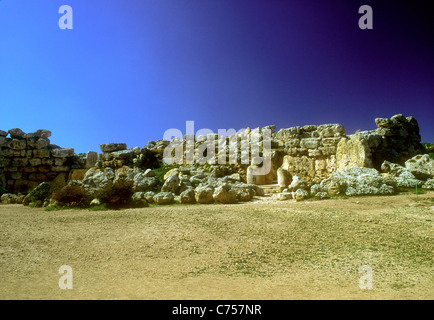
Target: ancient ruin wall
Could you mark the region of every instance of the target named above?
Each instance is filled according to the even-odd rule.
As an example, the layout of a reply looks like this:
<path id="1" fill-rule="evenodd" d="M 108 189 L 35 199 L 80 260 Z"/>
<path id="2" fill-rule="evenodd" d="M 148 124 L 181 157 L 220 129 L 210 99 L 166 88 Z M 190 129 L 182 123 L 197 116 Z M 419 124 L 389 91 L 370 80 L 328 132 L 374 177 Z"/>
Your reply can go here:
<path id="1" fill-rule="evenodd" d="M 375 118 L 378 129 L 370 131 L 361 131 L 347 136 L 343 126 L 339 124 L 309 125 L 287 128 L 275 132 L 275 125 L 246 131 L 248 135 L 261 134 L 263 128 L 272 129 L 271 142 L 272 170 L 264 179 L 260 179 L 266 185 L 277 181 L 277 171 L 280 167 L 292 176 L 296 175 L 309 182 L 318 182 L 328 177 L 334 172 L 356 167 L 373 167 L 379 170 L 384 160 L 401 164 L 415 155 L 426 152 L 421 143 L 418 123 L 415 118 L 396 115 L 390 118 Z M 7 132 L 0 130 L 0 186 L 13 193 L 26 192 L 44 181 L 63 180 L 78 180 L 83 179 L 85 172 L 92 167 L 119 169 L 125 166 L 147 168 L 155 168 L 160 164 L 164 149 L 171 143 L 165 140 L 152 141 L 142 148 L 137 147 L 130 149 L 123 143 L 112 143 L 100 145 L 102 153 L 91 152 L 77 155 L 72 148 L 64 149 L 50 143 L 51 132 L 47 130 L 39 130 L 33 133 L 26 133 L 16 128 Z M 241 165 L 242 154 L 238 153 L 239 164 L 233 167 L 233 172 L 239 173 L 243 180 L 247 180 L 248 165 Z M 195 150 L 199 148 L 202 142 L 195 141 Z"/>
<path id="2" fill-rule="evenodd" d="M 52 181 L 58 178 L 63 178 L 65 182 L 72 170 L 85 168 L 93 165 L 85 162 L 87 157 L 76 155 L 73 148 L 61 148 L 50 143 L 51 131 L 40 129 L 33 133 L 26 133 L 15 127 L 7 132 L 0 129 L 0 186 L 9 192 L 13 193 L 26 192 L 44 181 Z"/>

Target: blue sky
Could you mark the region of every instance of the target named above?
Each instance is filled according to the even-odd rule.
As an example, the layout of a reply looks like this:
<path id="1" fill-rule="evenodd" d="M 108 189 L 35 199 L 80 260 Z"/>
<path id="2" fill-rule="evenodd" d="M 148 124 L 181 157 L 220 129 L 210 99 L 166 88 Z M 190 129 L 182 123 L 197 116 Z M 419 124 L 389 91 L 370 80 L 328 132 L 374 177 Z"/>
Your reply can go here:
<path id="1" fill-rule="evenodd" d="M 341 123 L 350 134 L 359 129 L 375 129 L 374 117 L 391 117 L 397 113 L 417 117 L 423 141 L 434 142 L 434 30 L 429 11 L 419 1 L 395 1 L 393 6 L 382 1 L 246 0 L 91 0 L 38 1 L 34 0 L 1 0 L 0 8 L 0 130 L 18 127 L 29 133 L 41 128 L 53 131 L 51 142 L 64 147 L 74 147 L 76 152 L 99 151 L 99 144 L 111 142 L 126 142 L 128 147 L 143 146 L 150 140 L 159 140 L 167 129 L 177 128 L 185 132 L 185 121 L 195 121 L 195 128 L 226 129 L 264 126 L 274 124 L 279 128 L 308 124 Z M 358 7 L 370 3 L 374 12 L 374 30 L 358 29 Z M 65 3 L 73 8 L 73 30 L 60 30 L 58 8 Z"/>

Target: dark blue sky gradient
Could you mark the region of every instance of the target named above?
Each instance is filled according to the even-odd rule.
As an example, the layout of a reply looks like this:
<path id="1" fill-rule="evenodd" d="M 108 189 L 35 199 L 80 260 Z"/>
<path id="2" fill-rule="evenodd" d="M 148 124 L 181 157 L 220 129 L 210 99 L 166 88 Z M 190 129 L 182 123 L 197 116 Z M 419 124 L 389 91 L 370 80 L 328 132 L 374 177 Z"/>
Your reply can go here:
<path id="1" fill-rule="evenodd" d="M 375 129 L 374 117 L 391 117 L 397 113 L 416 117 L 420 126 L 423 141 L 434 142 L 434 36 L 433 15 L 423 1 L 275 0 L 54 0 L 46 1 L 24 0 L 1 0 L 0 8 L 0 129 L 19 127 L 28 133 L 43 128 L 53 131 L 52 142 L 63 147 L 74 147 L 76 152 L 99 151 L 99 143 L 126 142 L 130 147 L 146 145 L 148 140 L 159 140 L 167 129 L 177 128 L 185 132 L 185 121 L 195 121 L 195 128 L 226 129 L 264 126 L 274 124 L 279 128 L 307 124 L 342 123 L 349 134 L 358 129 Z M 74 30 L 60 30 L 58 26 L 58 7 L 69 4 L 74 10 Z M 374 13 L 374 30 L 360 30 L 358 8 L 364 4 L 372 5 Z"/>

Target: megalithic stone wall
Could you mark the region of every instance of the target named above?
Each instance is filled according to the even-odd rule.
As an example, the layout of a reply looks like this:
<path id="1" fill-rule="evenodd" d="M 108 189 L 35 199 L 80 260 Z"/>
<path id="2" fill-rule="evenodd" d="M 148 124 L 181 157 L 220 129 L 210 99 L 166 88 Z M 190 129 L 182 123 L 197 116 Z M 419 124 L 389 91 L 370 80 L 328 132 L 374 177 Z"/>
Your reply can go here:
<path id="1" fill-rule="evenodd" d="M 406 117 L 399 114 L 389 118 L 376 118 L 375 122 L 378 128 L 370 131 L 360 131 L 341 140 L 337 147 L 337 159 L 338 171 L 342 171 L 348 168 L 357 167 L 368 167 L 380 170 L 382 163 L 386 160 L 393 163 L 404 165 L 405 161 L 418 154 L 427 153 L 422 145 L 418 122 L 414 117 Z"/>
<path id="2" fill-rule="evenodd" d="M 60 174 L 68 176 L 71 170 L 78 169 L 86 167 L 86 155 L 76 155 L 73 148 L 61 148 L 58 146 L 50 143 L 51 131 L 41 129 L 31 133 L 26 133 L 18 128 L 14 128 L 7 131 L 0 130 L 0 187 L 12 193 L 26 192 L 44 181 L 53 181 Z"/>

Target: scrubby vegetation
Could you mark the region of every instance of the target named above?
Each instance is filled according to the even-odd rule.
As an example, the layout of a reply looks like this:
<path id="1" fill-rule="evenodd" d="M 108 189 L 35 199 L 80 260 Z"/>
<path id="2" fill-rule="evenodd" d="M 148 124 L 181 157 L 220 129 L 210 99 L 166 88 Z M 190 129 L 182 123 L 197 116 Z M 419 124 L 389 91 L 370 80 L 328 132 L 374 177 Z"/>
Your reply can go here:
<path id="1" fill-rule="evenodd" d="M 61 205 L 66 206 L 75 206 L 79 207 L 84 208 L 89 206 L 90 200 L 85 189 L 81 183 L 75 183 L 73 182 L 53 192 L 51 198 L 56 201 Z"/>
<path id="2" fill-rule="evenodd" d="M 422 144 L 430 156 L 430 158 L 434 159 L 434 143 L 422 143 Z"/>

